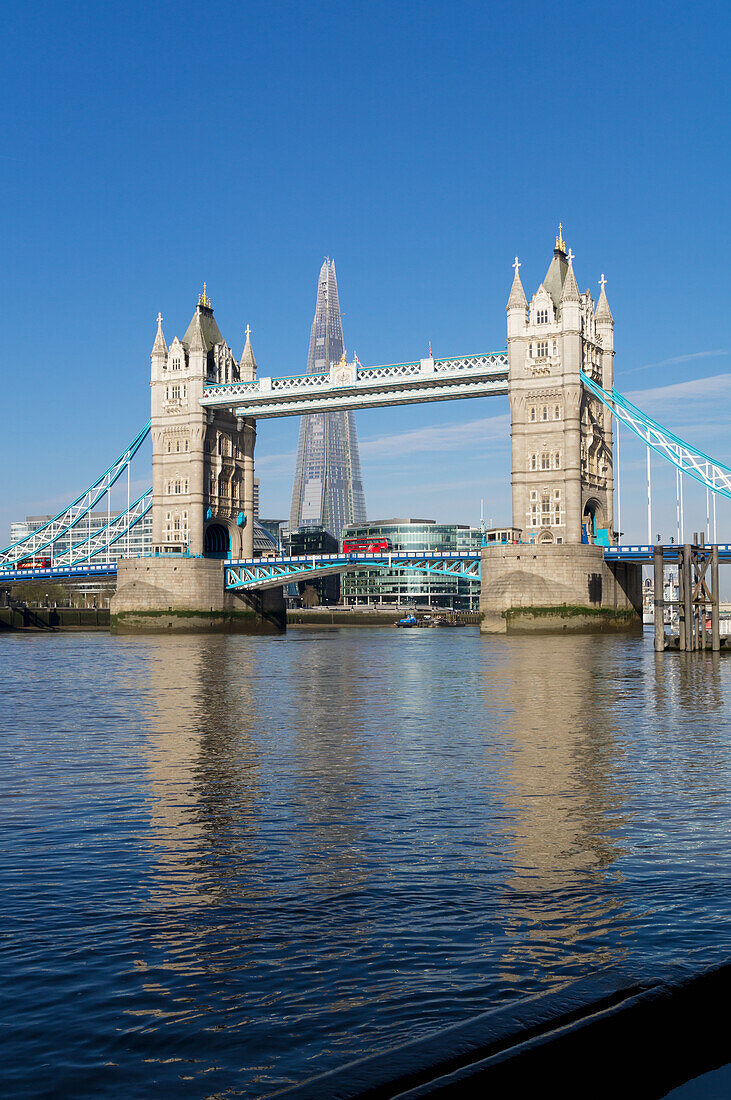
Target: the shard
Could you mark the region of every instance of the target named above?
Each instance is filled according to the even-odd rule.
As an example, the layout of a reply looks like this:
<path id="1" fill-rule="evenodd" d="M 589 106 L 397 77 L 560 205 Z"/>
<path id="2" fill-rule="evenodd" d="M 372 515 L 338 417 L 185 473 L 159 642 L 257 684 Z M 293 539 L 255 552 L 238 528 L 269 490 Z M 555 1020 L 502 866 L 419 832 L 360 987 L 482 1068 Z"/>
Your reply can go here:
<path id="1" fill-rule="evenodd" d="M 366 512 L 354 415 L 352 410 L 302 415 L 290 516 L 290 530 L 306 527 L 322 527 L 340 541 L 345 525 L 366 522 Z M 314 320 L 312 325 L 307 368 L 307 374 L 329 371 L 331 364 L 339 362 L 344 350 L 340 310 L 334 261 L 326 258 L 320 271 Z"/>

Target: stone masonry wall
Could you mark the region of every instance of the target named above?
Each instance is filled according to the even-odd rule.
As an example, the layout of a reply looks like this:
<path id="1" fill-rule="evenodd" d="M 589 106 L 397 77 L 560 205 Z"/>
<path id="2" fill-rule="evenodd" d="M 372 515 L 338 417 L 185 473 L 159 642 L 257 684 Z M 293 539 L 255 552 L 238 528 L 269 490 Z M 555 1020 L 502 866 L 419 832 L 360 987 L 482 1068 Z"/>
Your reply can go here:
<path id="1" fill-rule="evenodd" d="M 110 606 L 112 632 L 122 633 L 133 632 L 167 632 L 171 630 L 229 630 L 250 633 L 274 633 L 284 631 L 286 623 L 282 588 L 257 593 L 244 593 L 240 595 L 224 590 L 224 564 L 222 560 L 197 558 L 171 557 L 127 559 L 118 562 L 117 589 Z"/>
<path id="2" fill-rule="evenodd" d="M 613 563 L 610 568 L 605 561 L 601 547 L 590 545 L 547 545 L 518 544 L 513 546 L 485 547 L 481 553 L 481 588 L 480 607 L 483 633 L 504 633 L 521 618 L 518 611 L 528 613 L 533 609 L 556 609 L 554 628 L 562 629 L 564 620 L 573 619 L 576 630 L 585 625 L 580 613 L 585 612 L 584 620 L 610 624 L 614 612 L 617 622 L 626 622 L 628 630 L 636 625 L 641 607 L 641 567 L 633 563 Z M 547 630 L 551 625 L 551 615 L 539 614 Z"/>

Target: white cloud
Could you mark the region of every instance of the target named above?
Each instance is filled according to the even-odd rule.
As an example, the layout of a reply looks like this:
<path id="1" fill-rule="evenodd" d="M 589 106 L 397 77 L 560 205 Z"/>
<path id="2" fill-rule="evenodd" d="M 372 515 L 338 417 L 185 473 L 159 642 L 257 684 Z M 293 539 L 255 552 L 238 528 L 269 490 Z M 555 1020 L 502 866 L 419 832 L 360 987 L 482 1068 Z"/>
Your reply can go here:
<path id="1" fill-rule="evenodd" d="M 636 367 L 621 371 L 623 375 L 649 369 L 681 364 L 705 358 L 726 356 L 730 353 L 725 349 L 716 349 L 691 353 Z"/>
<path id="2" fill-rule="evenodd" d="M 497 441 L 507 442 L 509 438 L 509 418 L 507 413 L 460 423 L 427 426 L 400 433 L 391 433 L 387 435 L 360 440 L 360 452 L 370 463 L 379 458 L 389 459 L 417 453 L 466 449 L 473 454 L 476 445 Z"/>
<path id="3" fill-rule="evenodd" d="M 731 372 L 723 374 L 694 379 L 629 393 L 626 396 L 639 407 L 645 410 L 647 406 L 665 406 L 692 401 L 708 401 L 713 403 L 713 411 L 717 411 L 717 401 L 727 401 L 731 395 Z"/>
<path id="4" fill-rule="evenodd" d="M 287 475 L 294 476 L 294 469 L 296 456 L 295 452 L 288 452 L 279 454 L 265 455 L 257 455 L 256 460 L 256 470 L 257 474 L 261 472 L 273 477 Z"/>

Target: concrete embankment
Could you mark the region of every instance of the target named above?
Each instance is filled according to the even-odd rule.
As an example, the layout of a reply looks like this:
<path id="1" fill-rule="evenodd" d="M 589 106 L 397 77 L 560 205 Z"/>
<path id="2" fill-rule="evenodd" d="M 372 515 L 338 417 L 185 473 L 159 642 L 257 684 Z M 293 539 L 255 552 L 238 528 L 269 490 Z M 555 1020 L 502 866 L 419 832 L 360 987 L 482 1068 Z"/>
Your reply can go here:
<path id="1" fill-rule="evenodd" d="M 55 632 L 70 631 L 109 630 L 110 620 L 109 610 L 95 609 L 53 608 L 54 609 L 5 607 L 0 609 L 0 632 Z"/>
<path id="2" fill-rule="evenodd" d="M 379 626 L 392 625 L 410 613 L 404 608 L 397 610 L 393 609 L 339 608 L 326 607 L 307 609 L 302 608 L 288 609 L 287 614 L 287 627 L 304 626 L 308 627 L 317 626 L 323 627 L 340 626 Z M 475 612 L 457 612 L 455 617 L 461 622 L 475 624 L 479 623 L 479 614 Z M 429 611 L 418 611 L 418 615 L 430 614 L 434 615 L 447 614 L 451 617 L 453 613 L 436 608 Z"/>

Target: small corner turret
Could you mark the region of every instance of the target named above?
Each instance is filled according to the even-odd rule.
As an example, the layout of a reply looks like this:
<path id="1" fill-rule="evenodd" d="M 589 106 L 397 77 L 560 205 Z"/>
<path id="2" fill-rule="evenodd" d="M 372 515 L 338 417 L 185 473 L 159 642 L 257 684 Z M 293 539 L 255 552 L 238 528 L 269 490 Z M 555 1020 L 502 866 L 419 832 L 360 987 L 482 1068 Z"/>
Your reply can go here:
<path id="1" fill-rule="evenodd" d="M 243 382 L 256 380 L 257 366 L 251 343 L 251 327 L 247 324 L 245 332 L 245 344 L 241 355 L 239 368 L 240 374 L 240 380 Z"/>
<path id="2" fill-rule="evenodd" d="M 153 375 L 158 374 L 165 369 L 167 363 L 168 351 L 162 329 L 162 314 L 158 311 L 157 320 L 157 330 L 151 353 L 151 369 Z"/>

